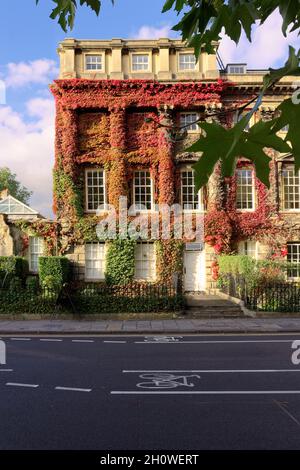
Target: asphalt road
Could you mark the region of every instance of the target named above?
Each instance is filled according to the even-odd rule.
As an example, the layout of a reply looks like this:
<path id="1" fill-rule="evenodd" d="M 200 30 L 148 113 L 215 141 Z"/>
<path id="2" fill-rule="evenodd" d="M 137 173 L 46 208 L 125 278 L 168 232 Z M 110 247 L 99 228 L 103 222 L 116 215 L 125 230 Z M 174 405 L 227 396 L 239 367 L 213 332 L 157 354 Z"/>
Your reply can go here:
<path id="1" fill-rule="evenodd" d="M 293 340 L 300 340 L 300 335 L 246 336 L 207 336 L 162 337 L 111 336 L 99 337 L 2 337 L 6 344 L 8 362 L 0 367 L 0 449 L 33 449 L 130 450 L 275 449 L 300 449 L 300 366 L 291 362 Z"/>

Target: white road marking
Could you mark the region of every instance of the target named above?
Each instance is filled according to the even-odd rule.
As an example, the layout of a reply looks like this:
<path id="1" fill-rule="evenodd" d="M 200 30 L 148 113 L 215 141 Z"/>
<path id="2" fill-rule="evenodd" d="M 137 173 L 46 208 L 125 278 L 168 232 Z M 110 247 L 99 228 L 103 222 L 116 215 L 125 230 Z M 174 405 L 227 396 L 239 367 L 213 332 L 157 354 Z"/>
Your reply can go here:
<path id="1" fill-rule="evenodd" d="M 0 372 L 11 372 L 14 370 L 12 369 L 0 369 Z"/>
<path id="2" fill-rule="evenodd" d="M 83 343 L 94 343 L 94 340 L 72 340 L 72 342 Z"/>
<path id="3" fill-rule="evenodd" d="M 111 341 L 106 340 L 102 342 L 106 343 L 127 343 L 127 341 L 112 341 Z"/>
<path id="4" fill-rule="evenodd" d="M 153 394 L 158 395 L 156 394 L 162 395 L 160 394 L 169 395 L 186 395 L 184 394 L 193 395 L 256 395 L 289 394 L 300 394 L 300 390 L 264 390 L 260 391 L 256 390 L 246 391 L 242 390 L 240 391 L 236 390 L 232 391 L 222 390 L 209 390 L 207 391 L 111 391 L 110 394 L 117 395 L 148 395 Z"/>
<path id="5" fill-rule="evenodd" d="M 184 344 L 233 344 L 254 343 L 291 343 L 293 342 L 292 338 L 291 340 L 214 340 L 192 341 L 178 341 L 174 342 L 160 341 L 135 341 L 135 344 L 177 344 L 175 345 Z"/>
<path id="6" fill-rule="evenodd" d="M 46 342 L 60 342 L 64 341 L 61 339 L 57 339 L 51 338 L 47 339 L 49 338 L 46 339 L 43 338 L 39 339 L 39 341 Z"/>
<path id="7" fill-rule="evenodd" d="M 55 387 L 55 390 L 72 391 L 85 392 L 91 392 L 92 389 L 75 388 L 69 387 L 64 387 L 59 386 Z"/>
<path id="8" fill-rule="evenodd" d="M 6 386 L 10 386 L 23 387 L 34 388 L 38 388 L 39 386 L 40 385 L 32 384 L 16 383 L 8 383 L 10 382 L 6 383 Z"/>
<path id="9" fill-rule="evenodd" d="M 11 341 L 31 341 L 31 338 L 10 338 Z"/>
<path id="10" fill-rule="evenodd" d="M 143 373 L 187 373 L 185 372 L 192 373 L 277 373 L 296 372 L 300 372 L 300 368 L 298 369 L 262 369 L 252 370 L 254 369 L 249 370 L 245 369 L 235 370 L 183 370 L 123 370 L 122 373 L 138 373 L 136 374 Z"/>

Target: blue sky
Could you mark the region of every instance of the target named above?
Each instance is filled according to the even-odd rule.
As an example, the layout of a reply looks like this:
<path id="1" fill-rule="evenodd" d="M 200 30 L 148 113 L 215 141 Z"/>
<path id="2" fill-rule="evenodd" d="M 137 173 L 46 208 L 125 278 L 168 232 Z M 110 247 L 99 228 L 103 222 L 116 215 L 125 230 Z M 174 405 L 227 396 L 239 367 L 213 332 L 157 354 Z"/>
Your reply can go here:
<path id="1" fill-rule="evenodd" d="M 7 166 L 17 173 L 18 177 L 26 186 L 35 191 L 30 204 L 46 215 L 51 215 L 52 183 L 52 170 L 54 159 L 54 110 L 53 101 L 48 89 L 48 84 L 57 76 L 58 70 L 57 45 L 66 35 L 55 22 L 48 18 L 53 4 L 51 0 L 40 0 L 40 6 L 35 6 L 35 0 L 1 0 L 0 35 L 0 79 L 6 83 L 6 103 L 1 102 L 0 93 L 0 139 L 1 143 L 0 166 Z M 116 0 L 114 8 L 109 0 L 103 0 L 102 11 L 98 19 L 89 8 L 79 8 L 75 29 L 66 36 L 79 38 L 109 39 L 113 37 L 135 38 L 174 37 L 170 29 L 178 17 L 173 13 L 160 14 L 164 0 Z M 289 40 L 284 39 L 280 31 L 280 17 L 276 12 L 265 25 L 255 31 L 252 45 L 243 37 L 238 48 L 226 37 L 222 42 L 219 50 L 224 63 L 235 61 L 248 63 L 250 68 L 263 68 L 281 65 L 287 54 L 288 42 L 300 46 L 300 40 L 294 35 Z M 18 10 L 12 7 L 15 2 L 18 6 Z"/>

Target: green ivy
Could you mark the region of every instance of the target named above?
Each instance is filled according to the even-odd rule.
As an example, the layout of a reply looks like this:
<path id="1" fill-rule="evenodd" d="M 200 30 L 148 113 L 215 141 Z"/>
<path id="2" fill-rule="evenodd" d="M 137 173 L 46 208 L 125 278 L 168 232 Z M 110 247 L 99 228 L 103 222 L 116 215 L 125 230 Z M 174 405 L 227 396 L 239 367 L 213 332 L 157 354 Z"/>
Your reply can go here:
<path id="1" fill-rule="evenodd" d="M 117 239 L 109 242 L 107 255 L 106 258 L 106 271 L 105 276 L 107 284 L 112 285 L 121 285 L 129 283 L 133 280 L 135 268 L 135 259 L 134 252 L 136 241 L 127 239 Z"/>
<path id="2" fill-rule="evenodd" d="M 56 195 L 57 201 L 66 199 L 65 193 L 69 190 L 72 195 L 70 200 L 68 201 L 70 205 L 74 208 L 78 217 L 83 217 L 84 213 L 83 206 L 83 198 L 82 181 L 80 180 L 75 184 L 70 175 L 66 174 L 62 169 L 58 168 L 53 171 L 53 176 L 54 194 Z"/>
<path id="3" fill-rule="evenodd" d="M 89 217 L 83 217 L 78 220 L 74 225 L 74 232 L 75 238 L 78 242 L 85 243 L 99 242 L 97 235 L 96 230 L 97 221 L 97 217 L 93 216 Z"/>

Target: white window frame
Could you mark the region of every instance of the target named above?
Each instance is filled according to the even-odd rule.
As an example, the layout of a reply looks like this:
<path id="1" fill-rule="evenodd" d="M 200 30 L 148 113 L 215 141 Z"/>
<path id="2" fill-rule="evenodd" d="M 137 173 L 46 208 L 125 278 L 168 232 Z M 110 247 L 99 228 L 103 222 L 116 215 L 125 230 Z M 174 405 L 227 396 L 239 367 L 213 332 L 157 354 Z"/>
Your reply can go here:
<path id="1" fill-rule="evenodd" d="M 141 74 L 150 72 L 151 71 L 152 63 L 151 56 L 149 52 L 144 52 L 140 51 L 142 52 L 131 52 L 130 55 L 130 60 L 131 72 L 134 73 L 141 73 Z M 139 70 L 135 70 L 134 67 L 134 57 L 136 57 L 137 56 L 143 56 L 148 57 L 148 61 L 147 68 Z"/>
<path id="2" fill-rule="evenodd" d="M 154 211 L 155 207 L 154 202 L 154 183 L 153 179 L 151 175 L 150 169 L 147 169 L 143 170 L 135 170 L 133 173 L 133 203 L 134 211 L 140 213 L 146 213 Z M 135 180 L 135 175 L 138 173 L 143 173 L 149 173 L 150 177 L 151 200 L 151 208 L 149 209 L 139 209 L 138 206 L 140 203 L 136 203 L 136 195 L 135 191 L 136 187 Z"/>
<path id="3" fill-rule="evenodd" d="M 236 204 L 236 211 L 239 212 L 251 212 L 255 211 L 256 207 L 256 197 L 255 178 L 255 174 L 253 169 L 245 167 L 246 168 L 238 168 L 236 171 L 236 176 L 237 180 L 236 187 L 237 188 L 236 199 L 235 206 Z M 238 208 L 237 206 L 238 186 L 238 172 L 240 171 L 251 171 L 252 175 L 252 208 Z"/>
<path id="4" fill-rule="evenodd" d="M 258 259 L 259 255 L 259 244 L 258 242 L 254 240 L 248 239 L 249 240 L 244 240 L 238 243 L 238 253 L 242 255 L 246 255 L 254 259 Z M 254 245 L 254 249 L 251 249 L 248 245 L 248 244 L 252 244 Z M 249 252 L 253 252 L 253 255 L 249 254 Z"/>
<path id="5" fill-rule="evenodd" d="M 193 181 L 194 179 L 194 170 L 190 167 L 184 167 L 180 169 L 180 202 L 183 212 L 188 213 L 201 212 L 199 213 L 204 212 L 203 187 L 198 192 L 198 209 L 192 209 L 184 208 L 183 197 L 183 183 L 182 176 L 183 178 L 183 173 L 188 172 L 193 172 Z"/>
<path id="6" fill-rule="evenodd" d="M 44 255 L 44 240 L 42 237 L 34 236 L 29 236 L 28 256 L 29 264 L 29 271 L 33 273 L 37 274 L 39 270 L 38 271 L 39 266 L 38 263 L 39 257 Z M 36 263 L 32 263 L 32 256 L 36 257 Z M 36 247 L 35 242 L 37 242 L 37 246 Z M 34 242 L 34 248 L 32 242 Z M 36 269 L 35 267 L 36 264 Z"/>
<path id="7" fill-rule="evenodd" d="M 178 55 L 178 71 L 181 72 L 192 72 L 197 70 L 197 61 L 195 56 L 193 52 L 179 52 Z M 194 67 L 192 68 L 181 68 L 181 64 L 180 59 L 182 56 L 193 56 L 195 59 Z M 192 62 L 188 62 L 186 63 L 190 63 Z"/>
<path id="8" fill-rule="evenodd" d="M 104 73 L 105 71 L 105 57 L 104 53 L 95 53 L 89 52 L 91 53 L 85 53 L 84 56 L 84 71 L 87 73 Z M 87 66 L 87 58 L 90 57 L 101 57 L 101 68 L 92 69 L 88 69 Z"/>
<path id="9" fill-rule="evenodd" d="M 88 198 L 89 194 L 88 193 L 88 187 L 89 189 L 88 182 L 88 172 L 100 172 L 100 170 L 103 174 L 103 183 L 104 193 L 103 197 L 104 197 L 103 205 L 106 206 L 107 202 L 106 187 L 106 173 L 104 169 L 102 168 L 86 168 L 85 171 L 85 212 L 90 213 L 95 213 L 99 210 L 97 209 L 89 209 L 88 206 L 89 203 Z"/>
<path id="10" fill-rule="evenodd" d="M 287 245 L 288 252 L 289 250 L 289 246 L 296 246 L 297 248 L 297 256 L 298 260 L 299 260 L 299 265 L 300 265 L 300 242 L 288 242 Z M 298 276 L 292 276 L 290 274 L 288 269 L 287 273 L 287 279 L 290 280 L 296 280 L 300 278 L 300 267 L 299 267 L 297 271 Z M 287 261 L 292 262 L 290 263 L 297 262 L 298 262 L 298 261 L 294 261 L 292 260 L 294 259 L 289 260 L 289 253 L 287 255 Z M 296 269 L 298 268 L 292 268 L 292 270 Z M 293 258 L 293 256 L 291 257 Z"/>
<path id="11" fill-rule="evenodd" d="M 300 211 L 300 170 L 298 170 L 298 177 L 299 181 L 298 188 L 298 195 L 299 201 L 298 199 L 299 208 L 285 208 L 286 199 L 285 198 L 285 192 L 284 177 L 283 172 L 284 174 L 285 169 L 289 171 L 293 169 L 294 179 L 296 176 L 295 168 L 293 164 L 282 165 L 280 182 L 281 192 L 280 190 L 281 196 L 281 211 L 284 212 L 292 212 L 299 213 Z M 296 204 L 295 192 L 295 188 L 298 187 L 294 184 L 290 184 L 287 188 L 291 187 L 294 188 L 293 197 L 293 204 Z M 284 168 L 287 167 L 289 168 Z"/>
<path id="12" fill-rule="evenodd" d="M 241 75 L 246 74 L 246 65 L 242 64 L 228 64 L 227 67 L 227 72 L 228 74 L 237 75 Z M 237 71 L 238 70 L 240 71 Z"/>
<path id="13" fill-rule="evenodd" d="M 138 281 L 151 282 L 155 282 L 156 278 L 156 253 L 155 244 L 152 242 L 137 242 L 134 255 L 135 267 L 134 279 Z M 137 266 L 137 262 L 141 263 L 141 267 L 143 264 L 143 259 L 137 259 L 137 251 L 139 247 L 149 247 L 147 246 L 152 246 L 153 252 L 153 258 L 154 259 L 150 258 L 149 259 L 151 265 L 153 262 L 153 266 L 149 266 L 147 268 L 147 272 L 151 274 L 150 275 L 146 277 L 147 276 L 142 276 L 137 274 Z M 138 268 L 139 272 L 143 270 L 143 267 Z M 144 262 L 146 263 L 149 260 L 147 259 L 148 260 Z M 149 265 L 149 261 L 148 264 Z"/>
<path id="14" fill-rule="evenodd" d="M 105 279 L 106 259 L 106 244 L 103 242 L 95 242 L 91 243 L 87 243 L 84 245 L 85 251 L 85 281 L 95 282 L 98 281 L 102 281 Z M 95 258 L 91 257 L 92 253 L 89 253 L 88 250 L 91 246 L 103 247 L 103 257 Z M 89 267 L 89 262 L 96 263 L 101 263 L 102 265 L 101 271 L 100 275 L 95 275 L 89 276 L 88 273 L 89 270 L 92 271 L 97 269 L 93 267 Z"/>
<path id="15" fill-rule="evenodd" d="M 191 111 L 189 112 L 180 112 L 179 117 L 180 123 L 180 127 L 185 126 L 189 123 L 186 122 L 184 123 L 181 121 L 185 120 L 182 118 L 185 116 L 195 116 L 195 119 L 193 119 L 193 122 L 199 119 L 199 113 Z M 181 130 L 186 130 L 188 134 L 193 133 L 199 133 L 201 132 L 200 128 L 197 123 L 195 124 L 196 128 L 194 129 L 189 128 L 192 126 L 185 127 Z"/>

